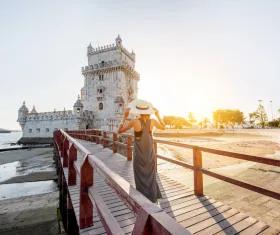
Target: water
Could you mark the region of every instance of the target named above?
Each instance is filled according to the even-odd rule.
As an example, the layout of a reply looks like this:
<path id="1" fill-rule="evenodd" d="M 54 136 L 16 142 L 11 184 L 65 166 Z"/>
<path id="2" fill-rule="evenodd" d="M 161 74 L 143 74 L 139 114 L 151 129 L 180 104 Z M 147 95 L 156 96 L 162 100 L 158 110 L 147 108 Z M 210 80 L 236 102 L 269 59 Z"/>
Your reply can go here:
<path id="1" fill-rule="evenodd" d="M 31 182 L 22 183 L 20 183 L 6 184 L 0 185 L 0 201 L 3 200 L 12 198 L 16 198 L 24 196 L 28 196 L 53 192 L 57 190 L 57 186 L 55 182 L 51 180 L 47 181 Z"/>
<path id="2" fill-rule="evenodd" d="M 10 133 L 0 133 L 0 149 L 12 147 L 18 147 L 21 145 L 11 145 L 12 143 L 16 143 L 22 136 L 22 132 L 12 132 Z"/>

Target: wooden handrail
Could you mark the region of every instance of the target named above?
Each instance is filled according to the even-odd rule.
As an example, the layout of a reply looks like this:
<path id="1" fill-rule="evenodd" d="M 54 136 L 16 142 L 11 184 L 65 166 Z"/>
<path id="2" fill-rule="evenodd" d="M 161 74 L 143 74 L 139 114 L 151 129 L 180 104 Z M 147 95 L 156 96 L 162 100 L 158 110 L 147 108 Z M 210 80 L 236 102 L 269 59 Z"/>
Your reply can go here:
<path id="1" fill-rule="evenodd" d="M 155 148 L 156 157 L 163 160 L 194 170 L 194 190 L 196 195 L 200 195 L 203 194 L 203 173 L 210 176 L 232 184 L 254 191 L 273 198 L 280 199 L 280 193 L 275 192 L 267 189 L 252 185 L 251 184 L 230 178 L 221 174 L 215 173 L 204 168 L 202 168 L 202 152 L 212 153 L 213 154 L 245 160 L 268 165 L 276 166 L 280 166 L 280 160 L 271 158 L 254 156 L 250 155 L 231 152 L 227 151 L 208 148 L 195 145 L 185 144 L 186 143 L 173 142 L 160 139 L 154 139 L 154 145 L 157 149 L 157 143 L 191 149 L 193 150 L 193 165 L 180 161 L 159 155 L 158 156 L 157 152 Z M 116 136 L 133 137 L 132 135 L 123 134 L 119 134 L 112 132 L 106 132 Z M 123 146 L 128 148 L 127 144 L 118 142 L 114 140 L 109 140 L 114 144 Z M 128 146 L 132 150 L 133 146 Z M 107 137 L 105 141 L 109 141 Z"/>
<path id="2" fill-rule="evenodd" d="M 169 216 L 160 208 L 151 202 L 144 196 L 134 188 L 125 180 L 120 176 L 108 168 L 104 163 L 91 153 L 76 140 L 69 135 L 70 134 L 77 137 L 80 137 L 85 140 L 91 140 L 83 135 L 76 135 L 74 131 L 68 132 L 68 134 L 62 130 L 60 130 L 54 133 L 54 139 L 62 149 L 66 148 L 65 151 L 69 153 L 67 166 L 68 168 L 68 184 L 71 180 L 71 185 L 76 185 L 76 173 L 80 176 L 80 192 L 79 219 L 78 223 L 80 228 L 81 229 L 93 226 L 93 206 L 92 201 L 96 202 L 95 203 L 105 229 L 108 234 L 123 234 L 123 233 L 119 226 L 113 218 L 114 218 L 99 195 L 95 192 L 93 187 L 94 181 L 93 173 L 95 168 L 105 179 L 105 180 L 116 192 L 124 201 L 128 207 L 132 209 L 137 215 L 136 223 L 132 234 L 143 234 L 138 231 L 144 231 L 148 225 L 152 231 L 160 231 L 161 234 L 166 235 L 174 234 L 177 235 L 190 235 L 191 233 Z M 81 166 L 78 165 L 77 160 L 77 151 L 83 156 L 83 162 Z M 127 144 L 132 155 L 132 139 L 130 136 Z M 60 145 L 60 141 L 70 144 Z M 64 161 L 64 156 L 60 154 L 60 159 Z M 69 180 L 71 177 L 75 179 Z"/>

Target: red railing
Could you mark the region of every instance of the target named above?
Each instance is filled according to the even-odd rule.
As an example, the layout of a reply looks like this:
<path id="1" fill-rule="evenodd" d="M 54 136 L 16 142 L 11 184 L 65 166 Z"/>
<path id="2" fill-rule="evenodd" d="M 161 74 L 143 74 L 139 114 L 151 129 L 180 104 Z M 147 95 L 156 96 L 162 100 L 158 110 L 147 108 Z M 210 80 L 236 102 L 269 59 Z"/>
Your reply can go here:
<path id="1" fill-rule="evenodd" d="M 280 193 L 261 187 L 248 183 L 244 181 L 234 179 L 225 175 L 216 173 L 212 171 L 202 167 L 202 152 L 205 152 L 219 155 L 234 158 L 275 166 L 280 166 L 280 160 L 275 159 L 271 158 L 261 157 L 244 154 L 235 153 L 227 151 L 219 150 L 203 147 L 181 143 L 162 140 L 160 139 L 154 139 L 154 148 L 157 158 L 179 165 L 193 170 L 194 174 L 194 189 L 195 195 L 203 195 L 203 174 L 210 176 L 215 178 L 250 190 L 280 200 Z M 163 144 L 185 148 L 193 150 L 193 165 L 189 164 L 185 162 L 173 159 L 157 154 L 157 144 Z M 116 146 L 121 145 L 130 150 L 129 154 L 133 153 L 132 152 L 132 140 L 133 136 L 129 135 L 124 135 L 130 139 L 129 144 L 124 144 L 117 141 L 116 142 L 118 134 L 111 132 L 102 131 L 103 134 L 103 146 L 106 147 L 106 142 L 111 142 L 115 145 L 114 152 L 117 152 Z M 86 139 L 97 136 L 91 133 L 102 132 L 99 130 L 87 130 L 85 131 L 70 131 L 69 134 L 76 138 L 82 139 Z M 107 135 L 109 133 L 113 135 L 113 139 L 108 138 Z M 131 160 L 130 156 L 127 160 Z M 123 137 L 123 134 L 119 135 Z M 100 139 L 102 139 L 102 135 Z"/>
<path id="2" fill-rule="evenodd" d="M 79 229 L 83 229 L 94 225 L 93 216 L 93 202 L 95 203 L 98 213 L 107 234 L 124 234 L 121 228 L 94 187 L 94 169 L 103 177 L 108 185 L 123 199 L 126 204 L 137 216 L 134 228 L 132 234 L 175 234 L 179 235 L 184 234 L 192 234 L 163 211 L 163 210 L 152 203 L 125 180 L 117 174 L 112 171 L 101 161 L 79 143 L 75 138 L 79 138 L 85 140 L 94 141 L 98 144 L 101 139 L 105 148 L 107 142 L 113 142 L 113 149 L 115 152 L 118 144 L 127 147 L 127 159 L 131 161 L 132 151 L 132 136 L 122 135 L 127 138 L 127 145 L 116 141 L 116 134 L 113 132 L 113 140 L 107 137 L 108 132 L 101 133 L 99 130 L 73 131 L 64 132 L 60 130 L 54 133 L 54 142 L 55 148 L 59 155 L 61 168 L 68 168 L 68 186 L 77 185 L 77 174 L 80 178 L 79 193 L 79 215 L 77 219 Z M 83 156 L 83 162 L 80 167 L 77 161 L 77 152 Z M 70 198 L 68 193 L 67 200 L 67 208 L 71 206 Z"/>

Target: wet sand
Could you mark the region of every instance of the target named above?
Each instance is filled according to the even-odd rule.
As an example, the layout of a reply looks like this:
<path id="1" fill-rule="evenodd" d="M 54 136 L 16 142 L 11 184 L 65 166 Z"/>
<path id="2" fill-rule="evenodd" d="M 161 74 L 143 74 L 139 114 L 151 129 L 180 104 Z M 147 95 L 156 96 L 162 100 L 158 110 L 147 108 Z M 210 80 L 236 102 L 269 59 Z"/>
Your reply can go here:
<path id="1" fill-rule="evenodd" d="M 44 235 L 55 235 L 59 233 L 59 225 L 57 213 L 57 209 L 59 201 L 58 198 L 59 194 L 57 186 L 54 180 L 57 177 L 53 158 L 53 148 L 36 148 L 38 149 L 20 150 L 16 150 L 4 152 L 0 152 L 0 234 L 5 235 L 24 234 L 35 235 L 39 234 Z"/>
<path id="2" fill-rule="evenodd" d="M 56 172 L 53 159 L 53 148 L 49 147 L 47 148 L 41 148 L 25 150 L 17 150 L 5 152 L 0 152 L 0 184 L 15 183 L 30 182 L 50 180 L 56 180 L 57 178 Z"/>

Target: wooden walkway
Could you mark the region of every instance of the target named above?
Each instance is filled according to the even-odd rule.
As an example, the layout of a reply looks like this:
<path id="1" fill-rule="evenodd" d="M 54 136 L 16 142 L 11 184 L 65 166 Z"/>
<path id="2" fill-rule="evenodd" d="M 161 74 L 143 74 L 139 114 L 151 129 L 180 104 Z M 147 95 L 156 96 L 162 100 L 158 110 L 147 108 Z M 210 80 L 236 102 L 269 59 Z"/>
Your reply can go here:
<path id="1" fill-rule="evenodd" d="M 165 212 L 193 234 L 203 234 L 207 235 L 214 234 L 246 234 L 250 235 L 263 234 L 280 234 L 280 231 L 270 227 L 264 223 L 259 221 L 244 214 L 231 207 L 206 196 L 195 196 L 193 189 L 187 187 L 177 182 L 158 173 L 157 180 L 163 197 L 160 201 L 160 206 Z M 136 219 L 135 214 L 126 206 L 124 202 L 96 171 L 94 173 L 94 187 L 113 215 L 125 234 L 131 234 L 133 230 Z M 75 139 L 113 171 L 121 176 L 133 186 L 135 186 L 132 165 L 132 161 L 128 161 L 125 157 L 117 153 L 114 153 L 109 149 L 97 144 L 87 141 Z M 107 234 L 98 215 L 97 210 L 95 206 L 93 213 L 94 226 L 80 231 L 81 235 L 102 234 Z M 77 221 L 79 221 L 79 194 L 80 180 L 77 176 L 77 185 L 73 186 L 68 186 Z M 77 159 L 77 163 L 81 166 L 83 159 L 78 152 Z M 68 168 L 63 168 L 65 178 L 68 179 Z"/>

